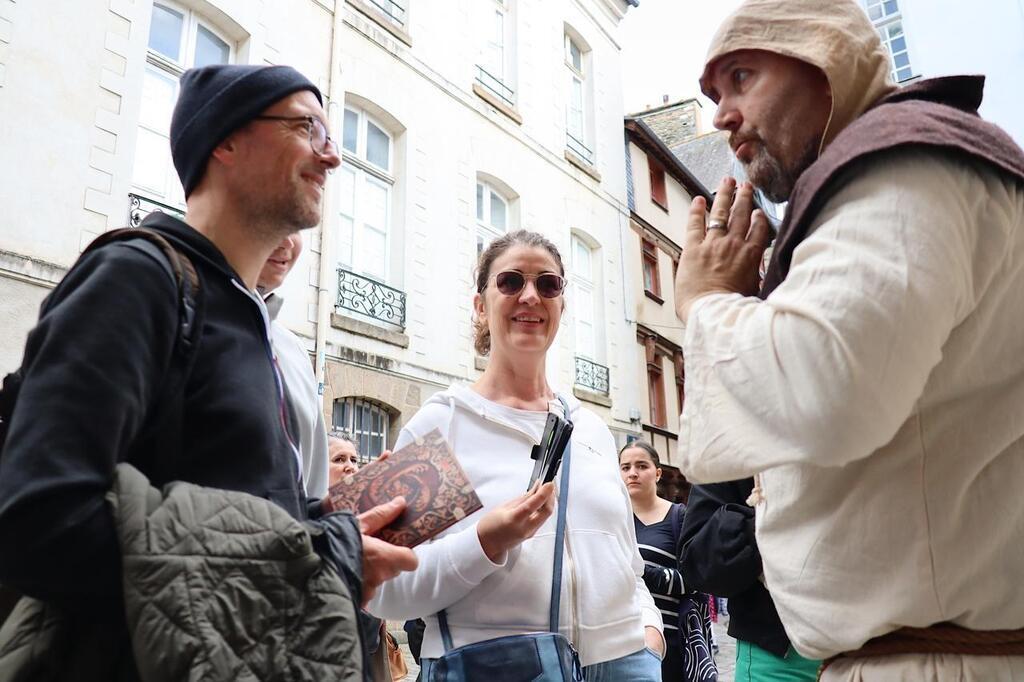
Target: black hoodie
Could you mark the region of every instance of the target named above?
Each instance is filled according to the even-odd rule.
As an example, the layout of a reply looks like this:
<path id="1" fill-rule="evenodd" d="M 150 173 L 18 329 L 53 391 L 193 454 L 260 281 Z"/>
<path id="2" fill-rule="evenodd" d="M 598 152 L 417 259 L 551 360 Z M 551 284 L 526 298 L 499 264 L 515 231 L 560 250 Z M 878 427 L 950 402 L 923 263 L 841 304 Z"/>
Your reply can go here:
<path id="1" fill-rule="evenodd" d="M 762 563 L 755 539 L 755 511 L 745 503 L 753 488 L 753 478 L 736 481 L 693 486 L 690 492 L 681 534 L 680 570 L 687 588 L 728 598 L 730 619 L 728 633 L 735 638 L 749 642 L 780 657 L 785 655 L 790 644 L 770 594 L 758 577 L 762 574 Z"/>
<path id="2" fill-rule="evenodd" d="M 142 225 L 157 231 L 189 256 L 199 275 L 205 312 L 194 364 L 185 383 L 180 433 L 166 435 L 177 445 L 138 442 L 168 372 L 178 331 L 178 293 L 165 265 L 127 242 L 114 243 L 86 254 L 44 302 L 39 322 L 28 336 L 22 368 L 25 375 L 0 464 L 0 583 L 71 610 L 108 611 L 121 604 L 120 552 L 105 495 L 112 485 L 114 466 L 120 461 L 132 462 L 158 486 L 176 479 L 215 488 L 241 491 L 270 499 L 301 520 L 307 516 L 296 456 L 288 435 L 288 415 L 275 374 L 265 312 L 212 242 L 180 220 L 155 212 Z"/>

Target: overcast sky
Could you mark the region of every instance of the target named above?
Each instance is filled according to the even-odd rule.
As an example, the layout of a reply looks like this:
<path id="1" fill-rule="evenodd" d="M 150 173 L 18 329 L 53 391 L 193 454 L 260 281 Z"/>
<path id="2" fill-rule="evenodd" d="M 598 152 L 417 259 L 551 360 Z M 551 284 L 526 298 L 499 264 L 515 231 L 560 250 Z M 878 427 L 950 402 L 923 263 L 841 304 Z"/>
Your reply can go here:
<path id="1" fill-rule="evenodd" d="M 1024 93 L 1021 84 L 1024 71 L 1024 0 L 985 0 L 973 6 L 984 5 L 985 11 L 964 12 L 965 0 L 900 0 L 914 71 L 925 77 L 959 73 L 982 73 L 988 76 L 981 113 L 986 118 L 1000 125 L 1024 145 Z M 629 9 L 620 27 L 624 102 L 626 113 L 635 113 L 661 104 L 663 95 L 668 95 L 671 102 L 697 95 L 703 106 L 702 133 L 710 132 L 715 105 L 700 94 L 697 81 L 710 40 L 723 19 L 740 5 L 741 0 L 641 0 L 639 7 Z"/>
<path id="2" fill-rule="evenodd" d="M 653 107 L 661 104 L 663 95 L 668 95 L 670 102 L 698 95 L 703 105 L 704 123 L 702 132 L 710 132 L 714 104 L 700 94 L 697 81 L 702 70 L 704 57 L 710 40 L 721 21 L 740 4 L 740 0 L 726 0 L 682 2 L 678 0 L 641 0 L 639 8 L 630 8 L 621 25 L 620 34 L 622 41 L 624 103 L 627 113 L 641 112 L 648 104 Z"/>

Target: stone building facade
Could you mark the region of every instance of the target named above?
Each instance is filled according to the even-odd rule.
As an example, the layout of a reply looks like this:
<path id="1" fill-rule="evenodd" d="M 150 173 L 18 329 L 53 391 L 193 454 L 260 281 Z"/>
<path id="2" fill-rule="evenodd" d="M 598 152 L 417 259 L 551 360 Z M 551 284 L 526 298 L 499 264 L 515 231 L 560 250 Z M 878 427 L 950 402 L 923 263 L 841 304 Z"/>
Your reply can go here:
<path id="1" fill-rule="evenodd" d="M 631 419 L 643 395 L 635 383 L 633 301 L 621 254 L 629 223 L 621 132 L 622 95 L 617 27 L 634 0 L 92 0 L 64 5 L 59 13 L 40 3 L 5 1 L 0 4 L 0 173 L 5 212 L 0 241 L 0 371 L 16 368 L 40 302 L 90 240 L 105 230 L 136 222 L 150 210 L 183 212 L 182 194 L 168 156 L 167 135 L 179 74 L 192 66 L 215 62 L 294 65 L 322 89 L 333 134 L 343 148 L 343 166 L 327 180 L 323 225 L 305 233 L 305 250 L 281 291 L 286 302 L 279 317 L 305 341 L 321 386 L 328 423 L 356 433 L 367 456 L 390 447 L 403 424 L 430 395 L 455 381 L 474 381 L 486 364 L 472 349 L 472 270 L 480 247 L 504 232 L 521 227 L 541 231 L 559 246 L 570 272 L 568 308 L 547 365 L 551 385 L 576 394 L 605 419 L 621 442 L 637 429 Z"/>
<path id="2" fill-rule="evenodd" d="M 711 202 L 711 193 L 677 158 L 650 125 L 646 114 L 625 118 L 626 153 L 631 173 L 630 202 L 630 233 L 625 255 L 634 273 L 631 284 L 638 297 L 635 309 L 636 331 L 633 353 L 638 367 L 636 382 L 646 390 L 640 411 L 640 437 L 655 447 L 662 462 L 663 475 L 658 491 L 668 499 L 685 499 L 689 486 L 676 467 L 680 416 L 685 398 L 684 359 L 682 349 L 683 331 L 676 314 L 674 283 L 690 203 L 698 194 Z"/>

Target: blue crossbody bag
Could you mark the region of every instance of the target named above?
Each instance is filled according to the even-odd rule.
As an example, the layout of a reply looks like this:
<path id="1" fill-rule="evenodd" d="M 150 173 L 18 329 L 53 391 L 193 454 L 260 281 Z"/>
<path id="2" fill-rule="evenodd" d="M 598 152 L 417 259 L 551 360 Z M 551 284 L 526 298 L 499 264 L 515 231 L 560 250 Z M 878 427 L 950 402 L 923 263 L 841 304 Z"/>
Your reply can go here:
<path id="1" fill-rule="evenodd" d="M 441 610 L 437 615 L 445 653 L 437 659 L 422 659 L 422 679 L 426 682 L 468 682 L 474 680 L 505 680 L 519 682 L 579 682 L 584 679 L 578 655 L 569 640 L 558 632 L 561 585 L 570 466 L 571 444 L 567 444 L 562 458 L 556 529 L 552 588 L 549 615 L 549 632 L 505 636 L 454 648 L 445 610 Z M 560 396 L 567 422 L 571 419 L 567 402 Z"/>

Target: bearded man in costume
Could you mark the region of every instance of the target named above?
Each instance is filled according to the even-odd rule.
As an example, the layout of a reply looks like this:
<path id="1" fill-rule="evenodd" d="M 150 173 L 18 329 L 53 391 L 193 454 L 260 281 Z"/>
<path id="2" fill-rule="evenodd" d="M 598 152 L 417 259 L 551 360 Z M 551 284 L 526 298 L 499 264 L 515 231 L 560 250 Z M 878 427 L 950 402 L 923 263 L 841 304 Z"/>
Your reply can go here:
<path id="1" fill-rule="evenodd" d="M 756 537 L 767 585 L 793 647 L 803 656 L 826 659 L 823 680 L 1024 680 L 1024 515 L 1019 502 L 1024 469 L 1024 153 L 1005 132 L 978 116 L 984 77 L 960 76 L 923 80 L 899 89 L 890 82 L 890 58 L 862 9 L 854 0 L 748 0 L 722 24 L 710 47 L 700 86 L 718 105 L 715 126 L 730 132 L 730 143 L 752 182 L 775 201 L 790 201 L 762 286 L 756 272 L 770 232 L 765 217 L 753 207 L 751 185 L 722 181 L 707 221 L 702 197 L 692 204 L 676 286 L 677 312 L 685 325 L 686 401 L 679 438 L 682 472 L 693 482 L 715 482 L 755 477 Z"/>

